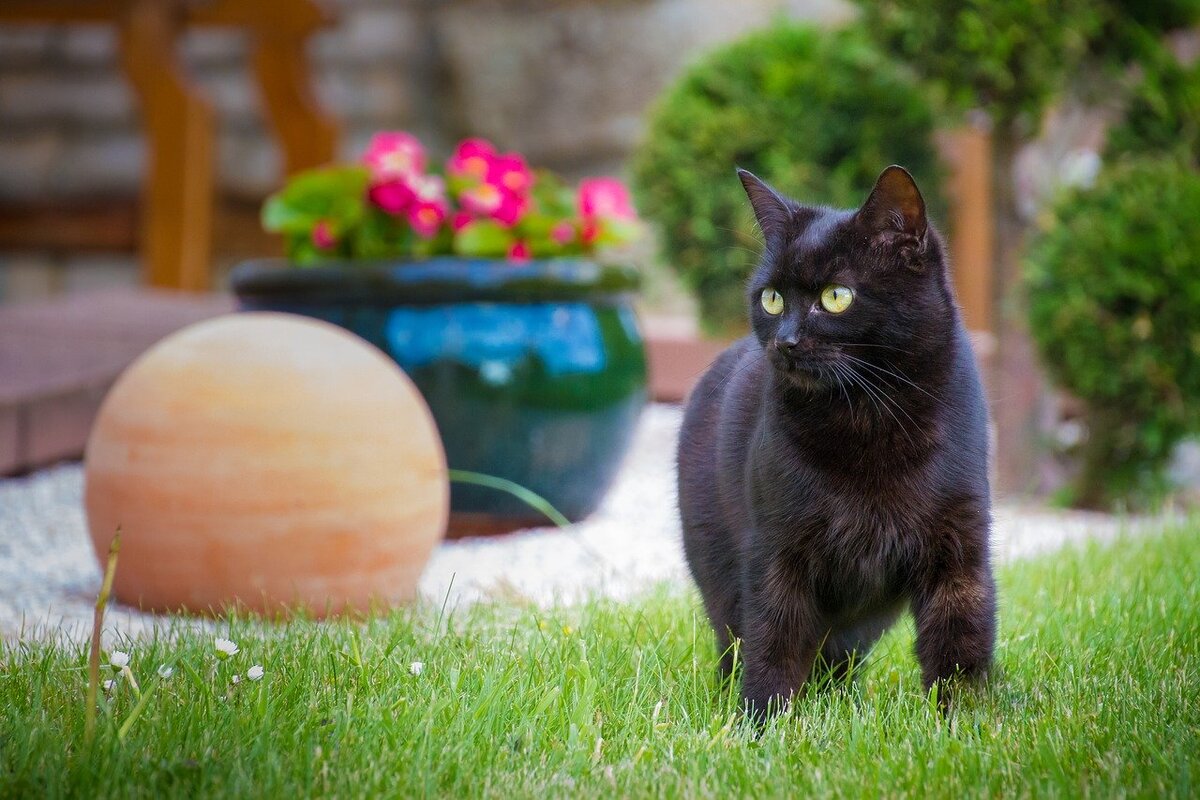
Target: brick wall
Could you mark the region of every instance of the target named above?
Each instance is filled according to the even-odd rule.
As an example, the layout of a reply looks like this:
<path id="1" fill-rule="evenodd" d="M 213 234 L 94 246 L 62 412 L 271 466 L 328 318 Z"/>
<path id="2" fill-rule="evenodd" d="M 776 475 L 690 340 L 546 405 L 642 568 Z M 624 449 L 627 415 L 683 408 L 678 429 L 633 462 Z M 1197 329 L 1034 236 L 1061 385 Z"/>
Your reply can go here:
<path id="1" fill-rule="evenodd" d="M 570 175 L 617 171 L 639 136 L 645 108 L 686 62 L 703 50 L 784 15 L 831 21 L 847 16 L 845 0 L 597 0 L 590 2 L 566 0 L 335 0 L 338 25 L 313 39 L 311 55 L 318 96 L 343 125 L 342 154 L 352 158 L 375 129 L 410 128 L 442 153 L 460 136 L 479 133 Z M 104 26 L 0 27 L 0 202 L 53 201 L 135 194 L 140 186 L 145 152 L 139 129 L 136 99 L 119 68 L 114 31 Z M 247 66 L 247 41 L 238 32 L 207 29 L 188 33 L 181 48 L 185 65 L 219 110 L 219 183 L 224 194 L 259 199 L 280 182 L 280 154 L 267 132 Z M 47 253 L 0 253 L 0 300 L 12 301 L 65 291 L 137 281 L 133 254 L 52 256 Z"/>

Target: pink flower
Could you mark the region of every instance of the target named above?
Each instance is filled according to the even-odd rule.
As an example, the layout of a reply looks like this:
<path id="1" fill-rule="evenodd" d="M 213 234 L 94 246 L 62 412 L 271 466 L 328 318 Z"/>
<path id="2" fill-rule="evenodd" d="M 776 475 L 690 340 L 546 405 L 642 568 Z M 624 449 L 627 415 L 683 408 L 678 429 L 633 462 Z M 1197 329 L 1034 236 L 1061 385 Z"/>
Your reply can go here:
<path id="1" fill-rule="evenodd" d="M 423 238 L 429 239 L 437 234 L 446 218 L 448 209 L 444 203 L 439 201 L 432 202 L 419 200 L 410 207 L 408 214 L 409 223 L 417 234 Z"/>
<path id="2" fill-rule="evenodd" d="M 482 183 L 465 191 L 458 197 L 463 208 L 475 216 L 491 218 L 507 227 L 514 225 L 528 210 L 528 198 L 504 191 L 490 183 Z"/>
<path id="3" fill-rule="evenodd" d="M 495 157 L 490 163 L 486 176 L 487 182 L 495 185 L 505 191 L 513 194 L 522 196 L 526 194 L 532 185 L 533 181 L 533 174 L 522 156 L 513 153 Z"/>
<path id="4" fill-rule="evenodd" d="M 406 181 L 416 199 L 423 202 L 432 203 L 444 202 L 446 194 L 445 180 L 436 175 L 412 175 Z"/>
<path id="5" fill-rule="evenodd" d="M 464 140 L 459 144 L 447 163 L 447 170 L 450 174 L 461 177 L 470 177 L 481 181 L 486 178 L 492 161 L 496 156 L 495 147 L 489 142 L 483 139 L 474 138 Z"/>
<path id="6" fill-rule="evenodd" d="M 370 168 L 372 183 L 382 183 L 422 173 L 425 167 L 425 152 L 418 139 L 405 131 L 376 133 L 372 138 L 363 157 L 364 163 Z"/>
<path id="7" fill-rule="evenodd" d="M 337 239 L 328 220 L 321 219 L 317 222 L 311 233 L 311 239 L 314 245 L 318 248 L 324 250 L 330 249 L 337 244 Z"/>
<path id="8" fill-rule="evenodd" d="M 501 203 L 491 214 L 492 218 L 506 227 L 510 227 L 518 222 L 524 215 L 529 207 L 528 198 L 505 192 L 502 196 Z"/>
<path id="9" fill-rule="evenodd" d="M 613 178 L 587 178 L 580 183 L 578 191 L 579 214 L 585 218 L 610 218 L 631 220 L 636 219 L 636 212 L 633 207 L 629 193 L 623 183 Z"/>
<path id="10" fill-rule="evenodd" d="M 464 211 L 457 211 L 453 217 L 451 223 L 454 232 L 458 232 L 473 220 L 472 215 Z"/>
<path id="11" fill-rule="evenodd" d="M 464 209 L 478 216 L 491 216 L 500 206 L 504 201 L 504 195 L 495 185 L 488 183 L 481 183 L 466 190 L 460 195 L 459 200 Z"/>
<path id="12" fill-rule="evenodd" d="M 519 262 L 525 262 L 530 260 L 531 254 L 528 243 L 522 240 L 517 240 L 509 249 L 507 256 L 510 261 Z"/>
<path id="13" fill-rule="evenodd" d="M 563 220 L 553 226 L 550 233 L 550 239 L 562 247 L 573 242 L 576 237 L 576 231 L 575 226 L 571 221 Z"/>
<path id="14" fill-rule="evenodd" d="M 399 215 L 405 212 L 414 199 L 414 192 L 408 183 L 402 179 L 396 179 L 375 185 L 369 188 L 368 194 L 370 201 L 382 210 L 393 215 Z"/>

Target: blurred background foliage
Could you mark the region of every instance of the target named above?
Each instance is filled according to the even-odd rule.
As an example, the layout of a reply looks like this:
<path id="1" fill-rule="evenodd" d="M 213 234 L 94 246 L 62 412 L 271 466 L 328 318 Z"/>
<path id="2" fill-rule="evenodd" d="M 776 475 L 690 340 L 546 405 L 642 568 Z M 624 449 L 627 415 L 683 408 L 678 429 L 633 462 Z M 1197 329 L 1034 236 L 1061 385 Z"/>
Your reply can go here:
<path id="1" fill-rule="evenodd" d="M 697 294 L 708 330 L 729 333 L 744 325 L 743 282 L 760 248 L 747 203 L 731 173 L 735 164 L 749 169 L 801 201 L 853 207 L 883 164 L 908 165 L 937 210 L 939 167 L 933 144 L 934 131 L 969 124 L 991 130 L 994 253 L 1000 344 L 1031 335 L 1052 379 L 1084 402 L 1084 443 L 1074 449 L 1072 501 L 1092 507 L 1140 506 L 1162 497 L 1167 488 L 1164 468 L 1179 440 L 1196 430 L 1200 399 L 1200 251 L 1194 225 L 1200 217 L 1200 62 L 1182 63 L 1172 49 L 1170 34 L 1198 23 L 1200 1 L 1070 0 L 856 0 L 860 16 L 836 32 L 782 24 L 712 52 L 694 64 L 657 103 L 631 167 L 642 212 L 660 226 L 662 256 Z M 1051 112 L 1064 106 L 1097 109 L 1109 127 L 1101 167 L 1059 177 L 1076 182 L 1038 218 L 1018 196 L 1018 159 Z"/>
<path id="2" fill-rule="evenodd" d="M 1200 167 L 1200 61 L 1185 67 L 1168 53 L 1155 60 L 1151 68 L 1146 69 L 1133 91 L 1123 118 L 1108 134 L 1105 158 L 1110 162 L 1128 154 L 1158 154 L 1176 157 L 1193 169 Z"/>
<path id="3" fill-rule="evenodd" d="M 645 141 L 632 160 L 634 187 L 642 214 L 659 225 L 663 255 L 697 295 L 704 324 L 712 332 L 742 330 L 747 315 L 742 286 L 758 254 L 760 240 L 742 188 L 734 174 L 734 166 L 746 168 L 801 202 L 853 207 L 861 203 L 884 165 L 901 162 L 914 174 L 934 212 L 940 218 L 939 171 L 933 141 L 935 124 L 932 109 L 912 72 L 880 51 L 857 26 L 837 31 L 783 23 L 712 52 L 693 65 L 663 97 L 650 115 Z"/>
<path id="4" fill-rule="evenodd" d="M 1176 444 L 1187 434 L 1200 430 L 1200 239 L 1195 228 L 1200 216 L 1200 175 L 1167 157 L 1128 157 L 1103 172 L 1094 188 L 1073 190 L 1060 197 L 1031 243 L 1026 260 L 1031 329 L 1045 364 L 1055 380 L 1086 403 L 1087 436 L 1078 449 L 1080 471 L 1068 499 L 1079 506 L 1102 508 L 1122 505 L 1139 508 L 1161 499 L 1167 488 L 1164 471 Z"/>

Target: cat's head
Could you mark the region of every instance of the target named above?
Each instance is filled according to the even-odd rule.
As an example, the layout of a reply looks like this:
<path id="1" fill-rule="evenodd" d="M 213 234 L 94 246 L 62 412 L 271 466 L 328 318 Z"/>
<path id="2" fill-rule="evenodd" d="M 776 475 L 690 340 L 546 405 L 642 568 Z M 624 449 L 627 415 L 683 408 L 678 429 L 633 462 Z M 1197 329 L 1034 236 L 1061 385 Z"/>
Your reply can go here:
<path id="1" fill-rule="evenodd" d="M 738 170 L 764 237 L 764 254 L 748 285 L 749 314 L 753 330 L 773 364 L 791 383 L 802 386 L 837 384 L 862 361 L 878 364 L 924 353 L 950 335 L 956 313 L 948 287 L 940 241 L 928 222 L 923 198 L 911 175 L 900 166 L 890 166 L 882 172 L 862 207 L 850 211 L 803 205 L 784 197 L 748 171 Z"/>

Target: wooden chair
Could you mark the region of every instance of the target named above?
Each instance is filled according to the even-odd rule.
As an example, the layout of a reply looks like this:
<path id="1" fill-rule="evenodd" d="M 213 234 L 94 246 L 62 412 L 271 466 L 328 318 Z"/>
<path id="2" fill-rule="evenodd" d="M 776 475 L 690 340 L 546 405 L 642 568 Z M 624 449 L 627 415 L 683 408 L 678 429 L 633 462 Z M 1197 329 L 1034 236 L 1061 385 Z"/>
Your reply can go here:
<path id="1" fill-rule="evenodd" d="M 3 0 L 0 4 L 0 23 L 108 23 L 118 28 L 122 65 L 138 95 L 149 154 L 142 200 L 140 244 L 145 284 L 158 287 L 192 290 L 207 289 L 210 279 L 215 179 L 215 116 L 211 107 L 182 72 L 177 55 L 179 36 L 190 26 L 236 27 L 249 31 L 253 41 L 253 66 L 270 123 L 282 145 L 287 173 L 329 162 L 334 155 L 338 133 L 335 123 L 319 109 L 311 89 L 305 51 L 306 38 L 333 20 L 312 0 Z M 26 234 L 21 243 L 31 244 Z"/>

